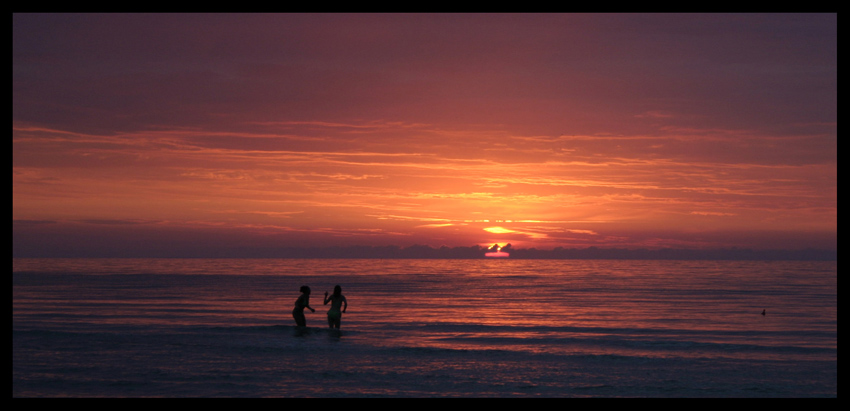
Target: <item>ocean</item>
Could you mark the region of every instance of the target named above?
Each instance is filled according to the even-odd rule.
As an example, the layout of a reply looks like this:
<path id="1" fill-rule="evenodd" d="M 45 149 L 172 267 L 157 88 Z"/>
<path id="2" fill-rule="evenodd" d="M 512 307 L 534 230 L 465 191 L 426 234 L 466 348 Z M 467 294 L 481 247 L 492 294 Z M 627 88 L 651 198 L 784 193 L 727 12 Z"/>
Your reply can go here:
<path id="1" fill-rule="evenodd" d="M 13 259 L 13 397 L 570 397 L 837 397 L 837 261 L 534 260 L 277 259 Z M 323 296 L 339 284 L 349 304 L 339 330 L 329 330 Z M 312 289 L 306 327 L 296 327 L 291 312 L 303 284 Z"/>

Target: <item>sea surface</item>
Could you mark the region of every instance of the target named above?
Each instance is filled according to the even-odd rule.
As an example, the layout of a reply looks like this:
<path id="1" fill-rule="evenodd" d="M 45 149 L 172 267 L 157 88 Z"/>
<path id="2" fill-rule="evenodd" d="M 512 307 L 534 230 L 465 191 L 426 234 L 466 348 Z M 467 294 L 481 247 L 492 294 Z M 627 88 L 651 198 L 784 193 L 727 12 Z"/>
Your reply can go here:
<path id="1" fill-rule="evenodd" d="M 300 259 L 13 259 L 13 397 L 837 397 L 837 261 L 457 260 Z M 329 330 L 323 296 L 338 284 L 349 302 L 340 330 Z M 312 288 L 306 328 L 296 327 L 291 312 L 302 284 Z"/>

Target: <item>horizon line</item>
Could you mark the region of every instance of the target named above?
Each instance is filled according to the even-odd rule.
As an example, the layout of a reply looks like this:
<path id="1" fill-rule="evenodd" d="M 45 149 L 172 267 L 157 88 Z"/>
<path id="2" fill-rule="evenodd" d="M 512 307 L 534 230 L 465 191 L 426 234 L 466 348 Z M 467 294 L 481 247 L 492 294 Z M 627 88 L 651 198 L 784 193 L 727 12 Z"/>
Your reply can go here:
<path id="1" fill-rule="evenodd" d="M 442 246 L 437 248 L 419 244 L 406 247 L 391 245 L 380 246 L 364 245 L 309 247 L 265 247 L 221 248 L 184 251 L 151 251 L 134 253 L 121 250 L 75 253 L 42 253 L 38 252 L 13 254 L 13 258 L 198 258 L 338 259 L 495 259 L 499 260 L 540 259 L 579 260 L 583 259 L 654 260 L 764 260 L 837 261 L 837 249 L 814 248 L 794 249 L 758 249 L 734 247 L 697 249 L 685 248 L 623 248 L 591 246 L 584 248 L 570 248 L 558 247 L 551 249 L 521 248 L 504 247 L 499 259 L 486 255 L 492 251 L 479 245 L 450 247 Z"/>

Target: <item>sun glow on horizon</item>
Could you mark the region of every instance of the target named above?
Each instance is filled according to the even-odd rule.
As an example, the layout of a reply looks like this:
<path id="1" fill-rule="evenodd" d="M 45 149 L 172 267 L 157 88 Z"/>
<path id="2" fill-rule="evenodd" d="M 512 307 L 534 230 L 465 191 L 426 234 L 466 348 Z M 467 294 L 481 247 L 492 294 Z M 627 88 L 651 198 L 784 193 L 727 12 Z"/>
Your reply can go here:
<path id="1" fill-rule="evenodd" d="M 509 253 L 502 251 L 502 247 L 503 249 L 505 247 L 498 244 L 494 244 L 489 250 L 491 250 L 489 252 L 485 253 L 485 257 L 492 258 L 504 258 L 509 257 Z"/>
<path id="2" fill-rule="evenodd" d="M 496 226 L 498 227 L 487 227 L 482 230 L 495 234 L 504 234 L 513 233 L 516 231 L 500 227 Z"/>

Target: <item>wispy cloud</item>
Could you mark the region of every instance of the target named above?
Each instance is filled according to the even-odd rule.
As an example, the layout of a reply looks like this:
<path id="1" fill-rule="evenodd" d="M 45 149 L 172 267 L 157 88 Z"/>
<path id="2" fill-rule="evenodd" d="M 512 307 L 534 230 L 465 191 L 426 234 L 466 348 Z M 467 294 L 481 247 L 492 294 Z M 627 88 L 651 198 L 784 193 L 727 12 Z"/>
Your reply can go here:
<path id="1" fill-rule="evenodd" d="M 833 236 L 837 227 L 837 20 L 832 14 L 782 15 L 522 15 L 263 15 L 215 18 L 222 36 L 198 37 L 196 29 L 211 25 L 206 15 L 66 15 L 14 14 L 13 19 L 13 219 L 128 230 L 155 221 L 158 228 L 260 230 L 265 236 L 315 241 L 380 237 L 456 245 L 493 242 L 498 235 L 540 246 L 577 245 L 706 244 L 693 233 L 728 232 L 772 232 L 778 227 Z"/>

